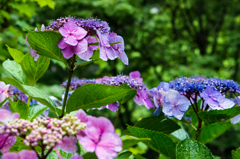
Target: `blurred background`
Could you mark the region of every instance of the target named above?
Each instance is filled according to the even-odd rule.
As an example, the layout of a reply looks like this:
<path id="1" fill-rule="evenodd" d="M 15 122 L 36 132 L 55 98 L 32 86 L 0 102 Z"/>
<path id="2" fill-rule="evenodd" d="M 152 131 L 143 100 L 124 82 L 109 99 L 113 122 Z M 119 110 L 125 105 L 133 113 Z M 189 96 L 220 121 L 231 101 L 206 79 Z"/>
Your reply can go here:
<path id="1" fill-rule="evenodd" d="M 240 83 L 239 61 L 240 62 L 240 0 L 131 0 L 0 0 L 0 63 L 7 59 L 11 59 L 10 55 L 7 51 L 6 45 L 27 53 L 31 48 L 27 46 L 25 38 L 27 34 L 27 30 L 32 30 L 36 27 L 40 28 L 41 24 L 49 25 L 51 21 L 61 17 L 70 16 L 82 18 L 87 18 L 91 17 L 101 19 L 108 22 L 112 31 L 122 36 L 125 42 L 125 51 L 129 59 L 129 65 L 125 66 L 119 59 L 112 61 L 104 62 L 100 60 L 92 64 L 78 69 L 74 74 L 75 77 L 82 78 L 99 78 L 105 76 L 115 76 L 119 74 L 123 74 L 128 75 L 131 71 L 139 70 L 148 88 L 156 87 L 162 81 L 168 82 L 179 76 L 189 76 L 203 75 L 207 77 L 219 77 L 225 79 L 232 79 Z M 39 81 L 38 87 L 50 95 L 60 98 L 63 90 L 59 87 L 61 83 L 67 79 L 68 72 L 60 62 L 52 61 L 49 69 L 44 76 Z M 240 125 L 236 124 L 223 135 L 206 145 L 212 150 L 213 154 L 222 158 L 230 158 L 231 150 L 240 147 Z M 131 100 L 122 110 L 119 121 L 119 127 L 122 130 L 126 127 L 125 123 L 132 124 L 141 118 L 153 115 L 153 110 L 148 110 L 143 106 L 138 106 Z M 141 143 L 131 150 L 138 154 L 145 153 L 145 158 L 159 158 L 156 154 Z M 117 114 L 107 110 L 93 110 L 88 112 L 98 116 L 106 116 L 113 120 Z M 10 76 L 0 64 L 0 79 L 6 76 Z"/>

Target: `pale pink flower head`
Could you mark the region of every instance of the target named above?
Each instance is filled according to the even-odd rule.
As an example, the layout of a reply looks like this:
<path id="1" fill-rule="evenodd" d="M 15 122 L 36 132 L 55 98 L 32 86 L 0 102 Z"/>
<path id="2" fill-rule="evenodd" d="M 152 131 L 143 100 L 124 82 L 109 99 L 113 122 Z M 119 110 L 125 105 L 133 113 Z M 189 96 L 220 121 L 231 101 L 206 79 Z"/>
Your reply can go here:
<path id="1" fill-rule="evenodd" d="M 79 55 L 87 51 L 88 49 L 88 41 L 84 38 L 87 34 L 88 32 L 84 29 L 80 27 L 73 21 L 70 21 L 66 23 L 65 22 L 64 26 L 59 29 L 60 34 L 64 37 L 60 39 L 57 44 L 60 49 L 62 49 L 63 56 L 67 59 L 68 59 L 74 55 L 75 54 Z"/>
<path id="2" fill-rule="evenodd" d="M 7 94 L 7 90 L 8 90 L 10 85 L 6 85 L 4 82 L 0 82 L 0 103 L 5 100 L 5 99 L 8 95 Z"/>
<path id="3" fill-rule="evenodd" d="M 78 138 L 80 143 L 83 147 L 83 148 L 89 152 L 95 152 L 98 158 L 103 159 L 112 159 L 118 155 L 117 152 L 120 152 L 122 149 L 122 143 L 121 139 L 114 131 L 114 127 L 110 120 L 104 117 L 98 117 L 98 118 L 90 116 L 87 116 L 87 126 L 84 130 L 79 132 L 77 135 Z M 83 120 L 86 119 L 86 114 L 81 111 L 83 110 L 79 110 L 77 114 L 78 119 L 79 118 L 83 118 L 79 120 Z"/>
<path id="4" fill-rule="evenodd" d="M 5 153 L 2 155 L 2 159 L 38 159 L 37 155 L 35 151 L 25 150 L 23 150 L 18 153 L 11 152 Z"/>

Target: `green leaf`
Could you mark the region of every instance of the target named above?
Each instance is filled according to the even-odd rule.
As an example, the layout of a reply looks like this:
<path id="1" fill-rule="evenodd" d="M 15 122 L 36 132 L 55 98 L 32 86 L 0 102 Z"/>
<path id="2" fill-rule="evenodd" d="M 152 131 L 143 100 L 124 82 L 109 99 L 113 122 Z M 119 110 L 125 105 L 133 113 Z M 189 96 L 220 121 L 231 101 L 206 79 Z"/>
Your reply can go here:
<path id="1" fill-rule="evenodd" d="M 32 49 L 37 51 L 37 54 L 41 55 L 58 60 L 62 62 L 69 68 L 69 66 L 66 59 L 64 58 L 60 48 L 57 46 L 57 42 L 62 38 L 62 36 L 59 32 L 49 31 L 38 31 L 40 32 L 34 31 L 29 31 L 29 35 L 28 35 L 27 39 Z"/>
<path id="2" fill-rule="evenodd" d="M 132 153 L 133 152 L 128 151 L 124 151 L 124 152 L 119 153 L 118 157 L 113 158 L 116 159 L 128 159 L 130 155 L 131 157 Z"/>
<path id="3" fill-rule="evenodd" d="M 147 138 L 143 139 L 139 138 L 135 138 L 137 139 L 127 139 L 123 141 L 123 145 L 122 149 L 125 150 L 135 145 L 139 142 L 141 142 L 145 140 L 150 140 Z"/>
<path id="4" fill-rule="evenodd" d="M 16 152 L 17 151 L 18 152 L 22 150 L 26 150 L 30 148 L 24 144 L 24 139 L 18 136 L 17 135 L 17 139 L 15 143 L 13 143 L 15 144 L 11 146 L 10 152 Z"/>
<path id="5" fill-rule="evenodd" d="M 10 98 L 9 101 L 9 106 L 13 114 L 14 113 L 19 113 L 20 115 L 20 119 L 28 119 L 29 112 L 29 108 L 27 104 L 24 102 L 20 100 L 16 101 L 18 102 L 13 102 Z"/>
<path id="6" fill-rule="evenodd" d="M 162 117 L 163 116 L 159 117 L 150 117 L 144 118 L 139 121 L 135 123 L 134 127 L 144 128 L 145 129 L 152 130 L 160 132 L 167 134 L 169 134 L 181 128 L 180 126 L 175 123 L 175 122 L 170 119 L 165 118 L 167 117 Z M 125 130 L 121 135 L 131 135 L 131 133 L 130 132 Z"/>
<path id="7" fill-rule="evenodd" d="M 30 53 L 28 53 L 23 57 L 21 65 L 23 70 L 25 74 L 28 78 L 29 84 L 32 86 L 36 85 L 35 84 L 42 75 L 46 72 L 48 68 L 50 63 L 50 59 L 44 56 L 39 56 L 38 60 L 36 61 L 34 61 L 34 57 L 31 57 Z"/>
<path id="8" fill-rule="evenodd" d="M 9 52 L 12 57 L 16 62 L 20 64 L 22 59 L 24 56 L 25 55 L 21 52 L 12 48 L 11 48 L 7 45 L 6 45 Z"/>
<path id="9" fill-rule="evenodd" d="M 0 107 L 3 106 L 8 99 L 7 97 L 6 99 L 5 99 L 0 103 Z"/>
<path id="10" fill-rule="evenodd" d="M 152 140 L 146 140 L 143 142 L 147 145 L 152 149 L 169 157 L 173 159 L 175 159 L 175 149 L 176 145 L 175 144 L 168 136 L 163 133 L 149 130 L 135 127 L 129 126 L 128 125 L 128 129 L 135 137 L 142 138 L 148 138 Z"/>
<path id="11" fill-rule="evenodd" d="M 192 107 L 191 105 L 187 112 L 188 115 L 190 115 L 192 124 L 195 126 L 197 126 L 198 120 L 198 118 L 195 112 Z"/>
<path id="12" fill-rule="evenodd" d="M 81 87 L 77 88 L 70 96 L 67 103 L 67 108 L 66 106 L 67 113 L 69 113 L 76 110 L 81 109 L 99 108 L 100 107 L 120 100 L 130 91 L 132 91 L 132 89 L 119 87 L 115 86 L 99 84 L 86 84 Z"/>
<path id="13" fill-rule="evenodd" d="M 73 154 L 74 153 L 69 153 L 62 151 L 59 147 L 59 151 L 62 158 L 66 159 L 70 159 Z"/>
<path id="14" fill-rule="evenodd" d="M 28 84 L 28 82 L 27 78 L 22 69 L 20 63 L 19 65 L 16 61 L 12 61 L 8 59 L 9 60 L 7 60 L 3 62 L 3 66 L 14 78 L 15 79 L 21 84 Z"/>
<path id="15" fill-rule="evenodd" d="M 133 157 L 134 155 L 134 159 L 147 159 L 139 155 L 135 155 L 134 153 Z"/>
<path id="16" fill-rule="evenodd" d="M 56 112 L 56 109 L 54 104 L 50 97 L 48 96 L 43 92 L 34 87 L 23 85 L 18 82 L 14 79 L 7 77 L 6 77 L 1 80 L 5 82 L 5 83 L 10 84 L 16 87 L 24 93 L 28 95 L 32 98 L 47 106 L 55 112 Z"/>
<path id="17" fill-rule="evenodd" d="M 231 151 L 232 155 L 232 159 L 240 159 L 240 148 L 237 148 L 236 151 L 234 150 Z"/>
<path id="18" fill-rule="evenodd" d="M 189 136 L 187 132 L 185 131 L 187 130 L 182 129 L 178 129 L 180 130 L 175 131 L 172 133 L 170 134 L 173 136 L 179 140 L 180 140 L 180 141 L 185 139 L 188 138 L 189 138 Z"/>
<path id="19" fill-rule="evenodd" d="M 55 112 L 54 111 L 50 110 L 48 112 L 48 117 L 55 118 L 60 118 L 58 117 L 60 116 L 56 115 L 56 113 L 54 113 L 57 112 L 58 115 L 59 114 L 63 113 L 62 112 L 62 109 L 59 109 L 63 107 L 56 107 L 56 110 Z"/>
<path id="20" fill-rule="evenodd" d="M 202 132 L 201 130 L 199 141 L 205 144 L 210 141 L 211 141 L 216 138 L 218 137 L 231 127 L 231 122 L 226 122 L 222 123 L 215 123 L 208 125 L 202 129 Z"/>
<path id="21" fill-rule="evenodd" d="M 90 64 L 98 60 L 99 59 L 90 59 L 86 61 L 79 58 L 78 58 L 75 63 L 75 68 L 73 69 L 76 69 L 78 67 Z"/>
<path id="22" fill-rule="evenodd" d="M 125 83 L 123 85 L 119 86 L 119 87 L 131 90 L 126 94 L 125 95 L 122 99 L 120 102 L 119 100 L 120 104 L 123 104 L 130 100 L 134 98 L 137 93 L 138 92 L 134 89 L 133 89 Z"/>
<path id="23" fill-rule="evenodd" d="M 58 157 L 59 156 L 55 153 L 57 152 L 52 151 L 47 157 L 47 159 L 57 159 Z"/>
<path id="24" fill-rule="evenodd" d="M 221 110 L 217 110 L 203 111 L 199 113 L 199 116 L 204 122 L 209 124 L 210 123 L 219 122 L 223 122 L 229 119 L 234 117 L 239 114 L 240 114 L 240 107 L 238 106 L 234 106 L 234 107 L 227 109 Z"/>
<path id="25" fill-rule="evenodd" d="M 43 113 L 48 107 L 43 105 L 32 105 L 31 107 L 30 105 L 29 112 L 29 120 L 31 121 Z"/>
<path id="26" fill-rule="evenodd" d="M 98 159 L 95 153 L 85 153 L 82 157 L 85 159 Z"/>
<path id="27" fill-rule="evenodd" d="M 213 157 L 209 149 L 203 144 L 194 140 L 188 139 L 188 138 L 182 141 L 177 144 L 176 153 L 176 158 L 179 159 L 213 159 Z"/>

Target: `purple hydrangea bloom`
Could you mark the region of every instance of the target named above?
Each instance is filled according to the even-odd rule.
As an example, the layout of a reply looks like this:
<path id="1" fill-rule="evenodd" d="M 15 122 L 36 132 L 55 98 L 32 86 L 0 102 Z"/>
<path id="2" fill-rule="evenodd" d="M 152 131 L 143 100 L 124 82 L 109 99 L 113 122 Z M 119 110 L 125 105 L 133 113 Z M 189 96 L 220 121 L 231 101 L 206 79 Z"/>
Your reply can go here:
<path id="1" fill-rule="evenodd" d="M 239 122 L 240 122 L 240 114 L 230 119 L 231 121 L 231 123 L 235 124 Z M 240 96 L 239 96 L 237 97 L 232 101 L 236 104 L 236 106 L 240 106 Z"/>
<path id="2" fill-rule="evenodd" d="M 184 112 L 188 110 L 189 106 L 190 105 L 191 105 L 189 100 L 185 97 L 175 90 L 169 90 L 164 99 L 163 110 L 164 114 L 168 116 L 173 116 L 180 120 L 181 120 L 184 115 Z"/>
<path id="3" fill-rule="evenodd" d="M 64 26 L 59 29 L 59 31 L 63 37 L 63 38 L 60 39 L 58 43 L 58 47 L 62 49 L 63 56 L 68 59 L 74 55 L 75 54 L 79 55 L 87 51 L 88 47 L 88 43 L 86 39 L 84 39 L 87 34 L 87 31 L 80 27 L 76 25 L 74 21 L 70 21 L 66 23 L 65 22 Z"/>
<path id="4" fill-rule="evenodd" d="M 79 57 L 84 60 L 89 60 L 93 55 L 94 50 L 97 50 L 98 48 L 98 46 L 94 45 L 90 45 L 93 43 L 99 42 L 98 41 L 95 37 L 91 36 L 87 36 L 89 37 L 86 37 L 86 39 L 89 45 L 88 44 L 88 49 L 84 52 L 80 54 L 78 54 Z"/>
<path id="5" fill-rule="evenodd" d="M 6 153 L 2 155 L 2 159 L 38 159 L 37 155 L 35 151 L 25 150 L 23 150 L 17 153 L 11 152 Z"/>
<path id="6" fill-rule="evenodd" d="M 86 114 L 81 110 L 80 109 L 77 113 L 77 117 L 83 122 L 84 119 L 87 125 L 87 126 L 84 130 L 79 132 L 77 135 L 78 138 L 80 143 L 86 151 L 91 152 L 95 152 L 98 158 L 101 158 L 112 159 L 118 155 L 117 152 L 120 152 L 122 149 L 122 143 L 121 139 L 114 131 L 114 127 L 110 120 L 104 117 L 98 117 L 98 118 L 90 116 L 86 116 Z"/>
<path id="7" fill-rule="evenodd" d="M 6 85 L 4 82 L 0 82 L 0 103 L 5 100 L 8 96 L 7 92 L 9 88 L 10 85 Z"/>
<path id="8" fill-rule="evenodd" d="M 227 99 L 224 97 L 223 97 L 221 93 L 213 89 L 212 87 L 208 86 L 201 94 L 201 96 L 209 106 L 212 109 L 219 109 L 230 108 L 234 106 L 234 102 L 229 99 Z"/>

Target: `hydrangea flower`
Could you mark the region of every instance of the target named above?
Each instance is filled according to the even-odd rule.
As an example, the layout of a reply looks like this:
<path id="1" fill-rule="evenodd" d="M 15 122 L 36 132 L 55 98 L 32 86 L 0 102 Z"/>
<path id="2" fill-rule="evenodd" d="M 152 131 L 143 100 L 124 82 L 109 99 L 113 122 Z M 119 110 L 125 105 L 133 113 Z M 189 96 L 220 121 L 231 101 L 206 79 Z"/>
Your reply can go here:
<path id="1" fill-rule="evenodd" d="M 240 114 L 230 119 L 231 123 L 235 124 L 239 122 L 240 120 Z M 237 97 L 232 101 L 236 104 L 236 106 L 240 106 L 240 96 L 239 96 Z"/>
<path id="2" fill-rule="evenodd" d="M 1 124 L 0 131 L 0 152 L 4 153 L 8 152 L 11 147 L 15 142 L 16 140 L 16 136 L 9 134 L 7 134 L 1 133 L 1 129 L 3 129 L 3 127 Z M 0 109 L 0 122 L 5 123 L 3 124 L 8 124 L 10 122 L 17 120 L 20 116 L 20 114 L 18 113 L 13 113 L 13 114 L 9 111 L 4 109 Z"/>
<path id="3" fill-rule="evenodd" d="M 75 54 L 79 55 L 87 51 L 88 47 L 88 42 L 85 38 L 86 34 L 87 36 L 87 31 L 80 27 L 73 21 L 68 21 L 68 22 L 64 24 L 64 26 L 59 29 L 60 34 L 64 37 L 60 39 L 58 43 L 58 47 L 62 49 L 63 56 L 68 59 L 74 55 Z"/>
<path id="4" fill-rule="evenodd" d="M 83 110 L 79 110 L 76 115 L 82 122 L 85 121 L 87 125 L 87 126 L 84 130 L 79 132 L 77 135 L 79 142 L 87 152 L 95 152 L 98 158 L 103 159 L 112 159 L 118 155 L 117 152 L 120 152 L 122 149 L 122 143 L 121 139 L 114 131 L 114 127 L 110 120 L 104 117 L 98 117 L 98 118 L 90 116 L 87 116 Z"/>
<path id="5" fill-rule="evenodd" d="M 69 17 L 65 17 L 67 18 L 62 18 L 58 19 L 50 25 L 46 27 L 46 30 L 51 30 L 58 31 L 64 36 L 58 43 L 58 47 L 62 49 L 62 52 L 65 58 L 70 58 L 73 54 L 77 54 L 81 59 L 86 60 L 90 59 L 93 55 L 93 51 L 99 48 L 100 54 L 100 58 L 105 61 L 109 60 L 107 59 L 113 60 L 119 57 L 125 65 L 128 65 L 128 59 L 124 51 L 124 42 L 122 37 L 114 33 L 110 33 L 110 28 L 107 23 L 98 19 L 88 18 L 90 19 L 77 19 Z M 85 35 L 80 38 L 77 34 Z M 97 45 L 91 43 L 99 43 L 98 47 Z M 76 28 L 83 28 L 80 30 Z M 112 43 L 118 43 L 116 44 L 110 44 Z"/>
<path id="6" fill-rule="evenodd" d="M 2 159 L 38 159 L 37 155 L 35 151 L 25 150 L 23 150 L 17 153 L 11 152 L 5 153 L 2 155 Z"/>
<path id="7" fill-rule="evenodd" d="M 169 90 L 164 99 L 163 110 L 164 114 L 168 116 L 173 116 L 180 120 L 181 120 L 184 115 L 184 112 L 188 110 L 189 106 L 190 105 L 191 105 L 189 100 L 178 92 L 179 91 L 173 90 Z"/>
<path id="8" fill-rule="evenodd" d="M 227 99 L 224 97 L 223 97 L 221 93 L 213 89 L 213 88 L 209 86 L 201 93 L 201 97 L 203 97 L 203 98 L 208 105 L 213 109 L 224 109 L 233 107 L 235 104 L 234 102 L 229 99 Z"/>
<path id="9" fill-rule="evenodd" d="M 0 103 L 4 101 L 6 98 L 7 97 L 8 97 L 7 91 L 8 91 L 10 85 L 6 85 L 4 82 L 0 82 Z"/>

